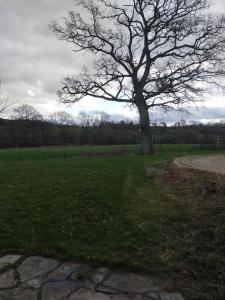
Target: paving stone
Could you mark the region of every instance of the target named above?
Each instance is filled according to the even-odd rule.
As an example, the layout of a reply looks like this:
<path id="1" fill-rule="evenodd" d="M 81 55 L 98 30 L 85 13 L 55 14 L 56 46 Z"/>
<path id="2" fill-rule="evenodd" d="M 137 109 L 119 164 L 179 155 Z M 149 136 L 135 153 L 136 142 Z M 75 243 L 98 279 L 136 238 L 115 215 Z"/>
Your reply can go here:
<path id="1" fill-rule="evenodd" d="M 56 260 L 43 258 L 41 257 L 36 256 L 28 258 L 18 267 L 18 271 L 20 278 L 22 282 L 33 279 L 34 278 L 39 278 L 42 282 L 44 278 L 47 277 L 47 273 L 51 271 L 56 268 L 59 264 Z"/>
<path id="2" fill-rule="evenodd" d="M 6 290 L 1 292 L 0 293 L 0 300 L 37 300 L 37 290 L 28 289 L 22 288 L 17 288 L 15 289 Z"/>
<path id="3" fill-rule="evenodd" d="M 43 284 L 43 282 L 47 281 L 47 280 L 46 276 L 39 276 L 33 279 L 29 280 L 28 280 L 22 283 L 22 286 L 25 287 L 29 287 L 37 289 Z"/>
<path id="4" fill-rule="evenodd" d="M 42 300 L 63 300 L 67 297 L 75 290 L 79 288 L 79 287 L 76 282 L 70 281 L 60 281 L 56 282 L 51 282 L 44 284 L 42 291 Z"/>
<path id="5" fill-rule="evenodd" d="M 109 287 L 114 288 L 120 291 L 134 293 L 146 293 L 151 291 L 155 289 L 154 283 L 152 278 L 147 277 L 131 273 L 114 272 L 111 275 L 105 282 L 104 285 Z"/>
<path id="6" fill-rule="evenodd" d="M 10 270 L 6 271 L 0 274 L 0 288 L 10 288 L 16 286 L 18 282 L 15 278 L 14 274 L 14 270 Z"/>
<path id="7" fill-rule="evenodd" d="M 95 289 L 95 284 L 91 281 L 90 280 L 88 277 L 83 278 L 79 278 L 79 274 L 78 273 L 75 278 L 74 273 L 72 278 L 71 276 L 71 280 L 72 280 L 78 284 L 76 285 L 78 285 L 83 288 L 87 288 L 93 290 Z"/>
<path id="8" fill-rule="evenodd" d="M 129 298 L 127 296 L 123 295 L 114 295 L 106 294 L 90 291 L 86 289 L 81 289 L 71 295 L 68 299 L 69 300 L 129 300 Z"/>
<path id="9" fill-rule="evenodd" d="M 152 300 L 160 300 L 159 294 L 153 292 L 149 292 L 151 293 L 148 293 L 148 297 Z"/>
<path id="10" fill-rule="evenodd" d="M 93 289 L 95 288 L 95 284 L 90 280 L 91 276 L 90 272 L 93 272 L 94 268 L 92 266 L 86 265 L 82 265 L 81 269 L 77 272 L 75 272 L 69 277 L 83 288 Z"/>
<path id="11" fill-rule="evenodd" d="M 178 293 L 171 293 L 161 292 L 160 294 L 159 292 L 160 300 L 184 300 L 184 298 Z"/>
<path id="12" fill-rule="evenodd" d="M 88 264 L 81 264 L 81 267 L 79 271 L 80 274 L 84 274 L 85 276 L 89 276 L 95 269 L 94 267 Z"/>
<path id="13" fill-rule="evenodd" d="M 92 273 L 90 275 L 91 280 L 97 285 L 104 282 L 104 281 L 108 275 L 109 275 L 110 271 L 109 269 L 105 268 L 102 267 L 97 269 Z"/>
<path id="14" fill-rule="evenodd" d="M 114 294 L 118 293 L 117 290 L 113 289 L 114 288 L 107 287 L 103 285 L 98 285 L 100 286 L 96 286 L 95 290 L 96 292 L 100 292 L 110 294 Z"/>
<path id="15" fill-rule="evenodd" d="M 69 263 L 65 263 L 61 265 L 55 270 L 48 275 L 48 279 L 51 280 L 65 280 L 73 273 L 78 272 L 81 267 L 81 264 L 72 263 L 74 264 Z"/>
<path id="16" fill-rule="evenodd" d="M 154 293 L 154 298 L 152 297 L 149 298 L 149 297 L 141 295 L 137 295 L 132 298 L 132 300 L 160 300 L 160 299 L 157 294 Z"/>
<path id="17" fill-rule="evenodd" d="M 22 256 L 20 255 L 7 255 L 0 258 L 0 270 L 5 267 L 15 264 L 18 260 L 22 258 Z"/>

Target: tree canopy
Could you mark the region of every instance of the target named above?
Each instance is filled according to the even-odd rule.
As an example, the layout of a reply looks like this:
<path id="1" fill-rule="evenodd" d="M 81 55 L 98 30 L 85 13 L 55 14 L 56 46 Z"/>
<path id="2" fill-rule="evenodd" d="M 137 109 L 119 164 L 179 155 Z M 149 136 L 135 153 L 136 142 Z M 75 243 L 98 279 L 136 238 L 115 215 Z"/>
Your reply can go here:
<path id="1" fill-rule="evenodd" d="M 12 117 L 13 119 L 22 120 L 30 120 L 35 121 L 44 119 L 43 118 L 43 116 L 32 106 L 27 104 L 23 104 L 13 109 L 13 113 Z"/>

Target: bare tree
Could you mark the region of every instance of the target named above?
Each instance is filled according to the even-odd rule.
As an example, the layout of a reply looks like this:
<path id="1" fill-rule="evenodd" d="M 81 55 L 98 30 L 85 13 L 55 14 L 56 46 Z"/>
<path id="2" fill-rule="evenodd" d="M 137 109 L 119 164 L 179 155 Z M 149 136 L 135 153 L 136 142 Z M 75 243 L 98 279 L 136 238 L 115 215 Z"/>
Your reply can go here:
<path id="1" fill-rule="evenodd" d="M 79 123 L 84 127 L 89 127 L 98 126 L 103 123 L 109 120 L 109 115 L 106 113 L 102 111 L 92 111 L 90 112 L 80 111 L 77 118 L 78 118 Z"/>
<path id="2" fill-rule="evenodd" d="M 12 105 L 12 102 L 10 102 L 9 98 L 2 98 L 4 99 L 0 99 L 0 114 L 2 113 L 8 108 Z"/>
<path id="3" fill-rule="evenodd" d="M 49 115 L 49 118 L 52 123 L 62 125 L 70 125 L 74 124 L 74 119 L 72 115 L 64 111 L 57 111 L 59 112 L 55 112 Z"/>
<path id="4" fill-rule="evenodd" d="M 12 105 L 15 104 L 8 98 L 0 98 L 0 114 L 2 113 L 8 108 Z M 1 79 L 0 81 L 0 87 L 1 85 Z"/>
<path id="5" fill-rule="evenodd" d="M 13 113 L 12 117 L 13 119 L 22 120 L 42 120 L 43 118 L 43 117 L 34 107 L 30 105 L 25 104 L 20 106 L 19 106 L 13 109 Z"/>
<path id="6" fill-rule="evenodd" d="M 106 0 L 79 0 L 84 16 L 72 11 L 61 25 L 56 22 L 52 24 L 53 29 L 60 39 L 73 43 L 75 52 L 85 52 L 94 54 L 95 61 L 94 70 L 85 70 L 80 74 L 65 78 L 61 89 L 58 93 L 62 103 L 76 102 L 86 97 L 100 98 L 109 101 L 127 103 L 137 108 L 140 118 L 140 126 L 143 137 L 141 150 L 143 154 L 153 152 L 152 140 L 149 116 L 149 110 L 157 106 L 166 109 L 180 109 L 184 104 L 203 100 L 211 84 L 218 86 L 219 78 L 225 75 L 224 61 L 225 29 L 225 16 L 210 15 L 210 0 L 133 0 L 117 2 Z"/>

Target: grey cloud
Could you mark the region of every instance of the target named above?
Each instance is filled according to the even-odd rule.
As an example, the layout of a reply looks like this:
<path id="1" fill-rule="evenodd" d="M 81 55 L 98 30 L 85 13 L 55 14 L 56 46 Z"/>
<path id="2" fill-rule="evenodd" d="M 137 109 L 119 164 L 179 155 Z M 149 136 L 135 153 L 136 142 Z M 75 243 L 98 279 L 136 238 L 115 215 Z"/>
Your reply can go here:
<path id="1" fill-rule="evenodd" d="M 186 111 L 181 112 L 175 111 L 166 112 L 160 109 L 157 109 L 150 111 L 150 118 L 152 123 L 157 122 L 155 123 L 165 122 L 171 125 L 183 119 L 188 123 L 192 121 L 201 122 L 205 123 L 213 121 L 225 121 L 225 108 L 217 107 L 207 107 L 201 106 L 197 108 L 191 107 L 185 107 Z M 138 117 L 137 113 L 134 117 L 130 117 L 124 118 L 125 117 L 121 114 L 111 114 L 109 119 L 115 122 L 120 122 L 121 120 L 129 122 L 129 121 L 133 121 L 135 123 L 139 122 L 138 121 Z"/>
<path id="2" fill-rule="evenodd" d="M 42 96 L 46 96 L 45 93 L 55 97 L 57 89 L 59 88 L 60 80 L 63 76 L 77 71 L 81 69 L 84 59 L 82 55 L 75 55 L 68 46 L 58 40 L 49 27 L 49 23 L 53 20 L 65 15 L 68 10 L 72 8 L 74 4 L 72 0 L 65 1 L 57 0 L 52 1 L 48 0 L 33 1 L 27 0 L 12 0 L 8 1 L 0 0 L 0 24 L 1 40 L 0 57 L 1 61 L 0 70 L 0 77 L 3 81 L 5 93 L 9 96 L 15 98 L 20 97 L 24 98 L 28 89 L 36 88 L 37 81 L 43 81 L 42 91 Z M 38 103 L 42 98 L 36 99 Z"/>
<path id="3" fill-rule="evenodd" d="M 225 13 L 225 4 L 224 0 L 216 0 L 212 1 L 212 8 L 213 6 L 215 10 L 221 12 L 221 13 Z"/>
<path id="4" fill-rule="evenodd" d="M 71 46 L 58 40 L 49 27 L 49 23 L 53 20 L 65 16 L 68 11 L 72 9 L 76 9 L 73 0 L 7 0 L 0 0 L 0 33 L 1 37 L 0 58 L 0 78 L 3 82 L 2 88 L 4 95 L 16 100 L 20 100 L 20 102 L 43 107 L 44 103 L 49 104 L 51 101 L 56 103 L 56 92 L 60 85 L 62 77 L 80 71 L 84 62 L 91 64 L 91 57 L 73 53 Z M 220 11 L 225 11 L 225 4 L 224 0 L 216 0 L 214 6 Z M 27 94 L 27 90 L 31 90 L 35 95 L 32 97 Z M 217 117 L 216 108 L 212 115 Z M 163 115 L 159 113 L 155 116 L 159 118 Z M 175 116 L 169 116 L 168 119 L 175 119 Z M 38 86 L 38 82 L 43 83 Z M 121 120 L 125 117 L 121 115 Z"/>
<path id="5" fill-rule="evenodd" d="M 160 109 L 155 110 L 151 112 L 150 113 L 150 117 L 153 123 L 154 122 L 166 122 L 170 124 L 174 124 L 174 123 L 179 121 L 182 119 L 186 120 L 188 122 L 193 121 L 204 122 L 202 123 L 210 122 L 214 120 L 217 121 L 221 121 L 225 120 L 225 108 L 217 107 L 208 107 L 200 106 L 196 108 L 194 107 L 185 107 L 186 111 L 181 112 L 175 111 L 166 112 Z"/>

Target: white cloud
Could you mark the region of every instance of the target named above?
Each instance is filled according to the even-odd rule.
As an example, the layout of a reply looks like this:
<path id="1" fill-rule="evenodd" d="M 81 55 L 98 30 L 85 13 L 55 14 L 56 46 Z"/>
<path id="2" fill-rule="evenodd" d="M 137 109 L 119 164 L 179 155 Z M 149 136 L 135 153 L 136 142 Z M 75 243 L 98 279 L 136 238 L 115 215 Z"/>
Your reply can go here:
<path id="1" fill-rule="evenodd" d="M 35 95 L 35 93 L 33 91 L 29 89 L 28 91 L 27 89 L 27 94 L 32 97 L 36 96 Z"/>

